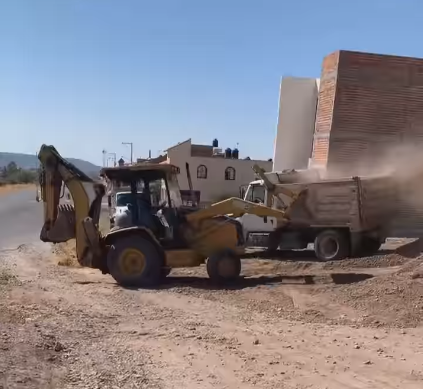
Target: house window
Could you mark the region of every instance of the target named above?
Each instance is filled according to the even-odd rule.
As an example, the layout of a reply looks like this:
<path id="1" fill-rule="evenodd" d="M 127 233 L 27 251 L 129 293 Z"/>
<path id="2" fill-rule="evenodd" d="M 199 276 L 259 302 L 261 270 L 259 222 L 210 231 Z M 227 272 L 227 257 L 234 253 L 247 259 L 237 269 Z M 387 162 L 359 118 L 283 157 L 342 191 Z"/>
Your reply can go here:
<path id="1" fill-rule="evenodd" d="M 197 178 L 200 179 L 207 179 L 207 167 L 204 165 L 199 165 L 197 169 Z"/>
<path id="2" fill-rule="evenodd" d="M 225 170 L 225 180 L 235 180 L 236 172 L 235 174 L 235 169 L 231 167 L 227 167 Z"/>

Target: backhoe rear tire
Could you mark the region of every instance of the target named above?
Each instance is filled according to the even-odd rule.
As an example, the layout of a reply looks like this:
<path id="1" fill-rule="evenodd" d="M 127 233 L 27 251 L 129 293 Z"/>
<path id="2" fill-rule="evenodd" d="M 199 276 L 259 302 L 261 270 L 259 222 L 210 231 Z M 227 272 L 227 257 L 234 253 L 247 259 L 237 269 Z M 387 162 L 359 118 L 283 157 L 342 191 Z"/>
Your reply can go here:
<path id="1" fill-rule="evenodd" d="M 150 287 L 158 285 L 162 278 L 163 259 L 153 242 L 143 236 L 135 235 L 131 235 L 118 238 L 114 241 L 107 256 L 107 263 L 109 271 L 111 275 L 119 285 L 126 287 Z"/>
<path id="2" fill-rule="evenodd" d="M 239 277 L 241 270 L 241 261 L 239 257 L 234 253 L 230 250 L 226 250 L 219 253 L 214 254 L 208 258 L 206 266 L 209 277 L 213 283 L 218 284 L 226 284 L 235 281 Z"/>

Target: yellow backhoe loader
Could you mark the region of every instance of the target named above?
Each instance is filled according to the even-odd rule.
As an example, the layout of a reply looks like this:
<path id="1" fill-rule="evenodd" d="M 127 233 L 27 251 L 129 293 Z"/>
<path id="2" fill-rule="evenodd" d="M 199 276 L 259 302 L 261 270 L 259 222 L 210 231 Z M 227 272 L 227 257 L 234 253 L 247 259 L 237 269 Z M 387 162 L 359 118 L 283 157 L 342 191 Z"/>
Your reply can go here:
<path id="1" fill-rule="evenodd" d="M 41 164 L 40 173 L 40 196 L 44 206 L 44 223 L 40 236 L 41 241 L 57 243 L 76 238 L 77 259 L 81 265 L 99 269 L 106 274 L 110 274 L 119 285 L 141 287 L 157 285 L 174 268 L 199 266 L 205 262 L 209 278 L 217 283 L 234 281 L 239 275 L 241 270 L 240 258 L 245 251 L 242 227 L 234 218 L 249 212 L 264 217 L 275 217 L 283 223 L 290 223 L 286 212 L 234 197 L 217 203 L 205 209 L 183 207 L 177 177 L 180 168 L 169 164 L 141 164 L 130 166 L 102 169 L 103 183 L 97 183 L 62 157 L 53 146 L 42 145 L 38 155 Z M 112 229 L 105 235 L 101 234 L 98 228 L 103 196 L 121 187 L 130 188 L 131 198 L 126 211 L 117 216 Z M 74 204 L 60 204 L 61 190 L 63 185 L 67 187 Z"/>

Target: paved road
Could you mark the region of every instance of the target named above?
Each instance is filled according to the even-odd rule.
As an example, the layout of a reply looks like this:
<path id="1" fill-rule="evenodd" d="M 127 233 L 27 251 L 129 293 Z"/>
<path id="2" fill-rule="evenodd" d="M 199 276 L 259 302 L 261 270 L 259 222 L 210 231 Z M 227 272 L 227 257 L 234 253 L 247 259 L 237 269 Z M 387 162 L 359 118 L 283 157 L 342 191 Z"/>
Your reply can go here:
<path id="1" fill-rule="evenodd" d="M 22 244 L 39 242 L 39 236 L 43 222 L 43 204 L 35 201 L 35 189 L 15 192 L 5 195 L 0 195 L 0 250 L 5 249 L 14 248 Z M 107 212 L 107 202 L 102 204 L 103 212 Z"/>
<path id="2" fill-rule="evenodd" d="M 35 201 L 35 189 L 14 192 L 6 195 L 0 195 L 0 249 L 14 248 L 21 244 L 38 241 L 42 223 L 43 205 Z"/>

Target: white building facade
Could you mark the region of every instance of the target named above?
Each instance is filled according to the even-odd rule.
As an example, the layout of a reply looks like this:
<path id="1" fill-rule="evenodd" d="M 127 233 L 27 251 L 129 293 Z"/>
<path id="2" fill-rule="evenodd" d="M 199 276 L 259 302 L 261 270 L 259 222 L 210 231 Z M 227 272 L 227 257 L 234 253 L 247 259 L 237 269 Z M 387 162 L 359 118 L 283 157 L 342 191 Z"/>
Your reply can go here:
<path id="1" fill-rule="evenodd" d="M 247 184 L 257 178 L 252 168 L 255 163 L 267 171 L 272 171 L 272 160 L 267 161 L 247 159 L 239 159 L 238 151 L 229 149 L 223 150 L 215 145 L 215 147 L 206 145 L 198 145 L 192 144 L 191 139 L 189 139 L 167 149 L 167 159 L 161 163 L 169 163 L 179 167 L 181 171 L 178 179 L 181 190 L 185 191 L 189 190 L 189 186 L 186 173 L 186 163 L 189 164 L 191 177 L 194 191 L 199 191 L 200 202 L 203 206 L 233 196 L 239 196 L 240 192 L 240 187 Z"/>
<path id="2" fill-rule="evenodd" d="M 283 77 L 281 81 L 279 103 L 279 109 L 276 138 L 274 146 L 273 167 L 273 171 L 281 171 L 287 169 L 307 169 L 312 153 L 315 124 L 316 110 L 318 101 L 319 85 L 319 79 L 311 78 L 287 77 Z"/>

